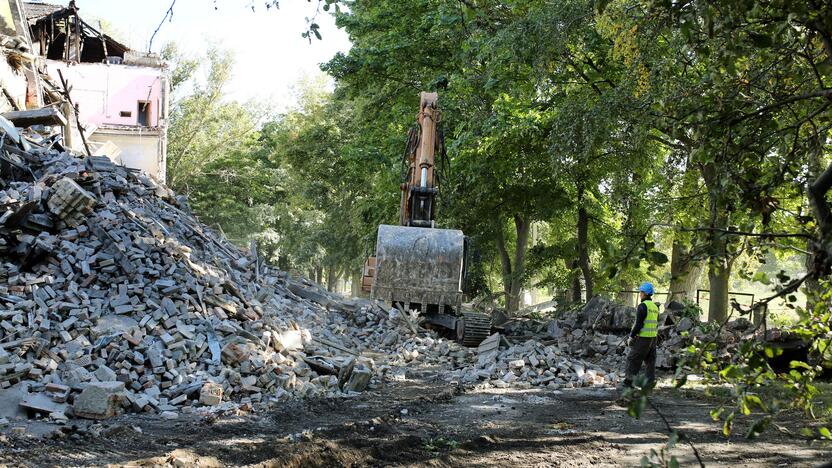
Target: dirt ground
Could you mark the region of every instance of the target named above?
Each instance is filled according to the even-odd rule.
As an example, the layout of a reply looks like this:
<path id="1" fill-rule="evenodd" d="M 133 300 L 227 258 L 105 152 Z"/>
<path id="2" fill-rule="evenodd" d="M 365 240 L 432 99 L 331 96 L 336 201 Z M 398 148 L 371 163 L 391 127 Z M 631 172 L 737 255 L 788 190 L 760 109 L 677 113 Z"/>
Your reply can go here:
<path id="1" fill-rule="evenodd" d="M 250 466 L 603 466 L 638 466 L 642 456 L 654 448 L 658 450 L 668 438 L 656 413 L 649 409 L 640 421 L 632 419 L 614 401 L 617 395 L 614 389 L 594 388 L 563 390 L 464 390 L 446 385 L 432 371 L 422 371 L 417 375 L 409 375 L 407 380 L 354 398 L 284 403 L 270 414 L 209 418 L 185 415 L 174 421 L 164 421 L 155 416 L 124 416 L 101 425 L 66 427 L 45 437 L 5 434 L 0 441 L 0 464 L 19 466 L 156 465 L 189 466 L 245 465 Z M 708 415 L 708 407 L 700 400 L 683 398 L 667 389 L 659 391 L 654 400 L 673 426 L 688 432 L 708 466 L 817 466 L 832 458 L 832 446 L 810 444 L 770 431 L 754 442 L 745 441 L 742 422 L 737 424 L 735 437 L 726 440 Z M 685 466 L 695 461 L 689 447 L 680 445 L 672 451 Z"/>

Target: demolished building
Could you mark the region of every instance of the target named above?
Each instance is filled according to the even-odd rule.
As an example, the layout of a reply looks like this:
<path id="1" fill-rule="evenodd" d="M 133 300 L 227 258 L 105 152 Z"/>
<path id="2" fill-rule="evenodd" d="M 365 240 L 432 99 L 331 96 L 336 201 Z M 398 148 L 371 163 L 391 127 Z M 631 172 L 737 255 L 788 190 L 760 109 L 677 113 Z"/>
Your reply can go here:
<path id="1" fill-rule="evenodd" d="M 127 167 L 143 170 L 161 181 L 165 180 L 167 144 L 167 122 L 169 91 L 168 69 L 157 54 L 135 51 L 83 20 L 74 1 L 65 6 L 33 2 L 21 3 L 26 20 L 26 31 L 31 37 L 31 55 L 36 58 L 44 74 L 47 102 L 54 103 L 60 96 L 49 99 L 50 84 L 59 91 L 64 79 L 71 86 L 70 95 L 74 108 L 63 107 L 63 112 L 73 126 L 64 137 L 64 146 L 79 151 L 89 150 L 93 155 L 105 155 Z"/>

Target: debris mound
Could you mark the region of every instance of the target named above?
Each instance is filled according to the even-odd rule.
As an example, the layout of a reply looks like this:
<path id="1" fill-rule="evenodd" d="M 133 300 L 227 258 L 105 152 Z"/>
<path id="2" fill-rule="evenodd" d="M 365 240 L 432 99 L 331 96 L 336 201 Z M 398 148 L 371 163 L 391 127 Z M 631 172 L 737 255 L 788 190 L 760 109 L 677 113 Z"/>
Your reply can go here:
<path id="1" fill-rule="evenodd" d="M 382 347 L 388 317 L 375 317 L 377 331 L 363 334 L 346 317 L 365 306 L 358 303 L 342 303 L 313 285 L 294 280 L 265 264 L 260 258 L 225 241 L 195 219 L 185 202 L 165 186 L 144 174 L 112 163 L 107 157 L 80 157 L 62 150 L 54 138 L 36 144 L 20 139 L 16 146 L 7 144 L 0 166 L 0 387 L 5 389 L 21 381 L 32 393 L 20 403 L 30 411 L 60 420 L 72 415 L 104 419 L 122 410 L 167 412 L 229 403 L 250 407 L 283 398 L 324 396 L 364 390 L 376 371 L 374 362 L 357 353 L 375 338 Z"/>
<path id="2" fill-rule="evenodd" d="M 545 386 L 553 389 L 608 385 L 615 385 L 618 381 L 618 374 L 613 370 L 573 357 L 570 351 L 555 344 L 548 344 L 536 339 L 530 339 L 521 344 L 514 344 L 507 346 L 499 346 L 504 339 L 499 333 L 495 333 L 480 345 L 476 362 L 451 374 L 463 384 L 478 384 L 500 388 L 512 386 L 520 387 Z"/>

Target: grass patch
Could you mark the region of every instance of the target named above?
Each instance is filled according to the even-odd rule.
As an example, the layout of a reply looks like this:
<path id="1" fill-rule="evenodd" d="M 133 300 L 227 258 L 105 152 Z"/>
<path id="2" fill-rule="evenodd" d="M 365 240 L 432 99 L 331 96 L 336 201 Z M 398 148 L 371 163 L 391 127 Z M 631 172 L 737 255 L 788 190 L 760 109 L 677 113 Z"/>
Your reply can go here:
<path id="1" fill-rule="evenodd" d="M 442 436 L 434 438 L 427 439 L 423 444 L 423 448 L 427 451 L 435 453 L 446 451 L 450 451 L 456 449 L 460 445 L 458 441 Z"/>

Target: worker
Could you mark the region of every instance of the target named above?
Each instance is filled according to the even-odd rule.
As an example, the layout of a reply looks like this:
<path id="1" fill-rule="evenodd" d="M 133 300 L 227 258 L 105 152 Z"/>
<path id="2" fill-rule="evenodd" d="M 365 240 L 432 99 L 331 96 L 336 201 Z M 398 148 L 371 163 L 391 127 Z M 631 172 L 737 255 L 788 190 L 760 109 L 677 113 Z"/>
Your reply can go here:
<path id="1" fill-rule="evenodd" d="M 640 303 L 637 308 L 636 319 L 631 331 L 628 341 L 629 351 L 624 386 L 625 388 L 632 387 L 633 381 L 640 372 L 643 364 L 648 383 L 655 382 L 655 367 L 659 309 L 652 299 L 654 288 L 650 282 L 644 282 L 639 288 Z"/>

